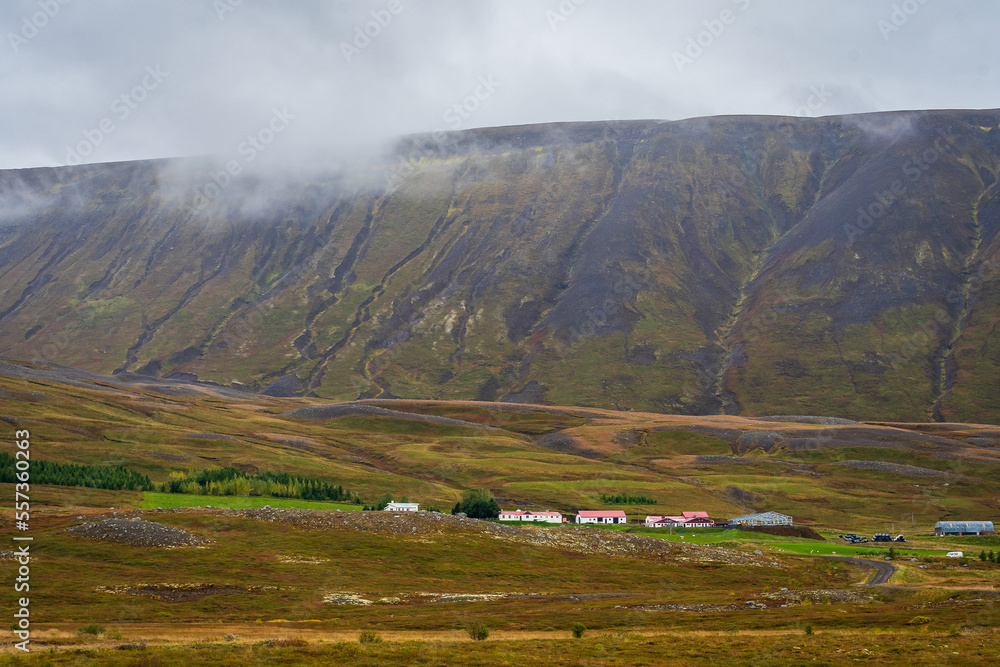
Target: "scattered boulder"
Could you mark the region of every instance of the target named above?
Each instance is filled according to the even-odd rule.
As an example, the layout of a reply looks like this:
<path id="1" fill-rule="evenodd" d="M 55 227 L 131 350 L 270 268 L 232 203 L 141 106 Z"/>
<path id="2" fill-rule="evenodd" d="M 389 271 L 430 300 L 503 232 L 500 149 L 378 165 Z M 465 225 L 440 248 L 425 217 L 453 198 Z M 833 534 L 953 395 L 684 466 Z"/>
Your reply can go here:
<path id="1" fill-rule="evenodd" d="M 963 477 L 943 471 L 915 466 L 879 461 L 845 460 L 830 464 L 833 465 L 845 466 L 858 469 L 869 470 L 899 475 L 925 477 Z"/>
<path id="2" fill-rule="evenodd" d="M 745 453 L 757 449 L 762 449 L 766 452 L 770 452 L 782 440 L 782 436 L 776 432 L 772 431 L 747 431 L 739 436 L 737 443 L 738 453 Z"/>
<path id="3" fill-rule="evenodd" d="M 71 535 L 104 542 L 126 544 L 131 546 L 156 547 L 198 546 L 210 543 L 207 539 L 197 536 L 182 529 L 135 517 L 131 519 L 123 518 L 113 518 L 74 526 L 61 531 Z"/>
<path id="4" fill-rule="evenodd" d="M 768 416 L 760 418 L 762 421 L 783 422 L 823 425 L 858 425 L 860 422 L 848 419 L 832 417 L 816 416 Z"/>

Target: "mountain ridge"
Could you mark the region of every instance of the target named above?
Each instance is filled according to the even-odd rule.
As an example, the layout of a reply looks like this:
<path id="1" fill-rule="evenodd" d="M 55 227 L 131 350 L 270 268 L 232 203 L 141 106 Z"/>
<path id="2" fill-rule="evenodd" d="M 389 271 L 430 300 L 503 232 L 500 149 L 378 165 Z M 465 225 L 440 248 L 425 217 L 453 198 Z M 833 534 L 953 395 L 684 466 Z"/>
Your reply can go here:
<path id="1" fill-rule="evenodd" d="M 0 354 L 39 358 L 102 372 L 185 373 L 225 383 L 236 380 L 271 393 L 307 393 L 340 400 L 370 397 L 501 399 L 674 412 L 763 414 L 789 412 L 862 418 L 996 420 L 1000 405 L 990 388 L 1000 382 L 1000 360 L 994 343 L 1000 311 L 999 111 L 897 112 L 811 119 L 747 116 L 490 128 L 401 139 L 393 158 L 365 166 L 369 184 L 342 172 L 236 179 L 198 210 L 190 205 L 213 168 L 166 160 L 0 173 L 6 224 L 0 226 Z M 95 329 L 105 333 L 96 345 L 86 336 Z"/>

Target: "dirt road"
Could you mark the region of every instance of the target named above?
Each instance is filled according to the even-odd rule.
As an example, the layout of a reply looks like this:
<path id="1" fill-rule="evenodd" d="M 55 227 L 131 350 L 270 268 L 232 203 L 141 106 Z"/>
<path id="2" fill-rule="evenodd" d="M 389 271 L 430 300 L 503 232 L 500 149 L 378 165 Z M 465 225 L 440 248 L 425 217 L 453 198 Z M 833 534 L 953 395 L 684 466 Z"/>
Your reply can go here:
<path id="1" fill-rule="evenodd" d="M 842 561 L 859 567 L 870 568 L 874 568 L 876 572 L 874 577 L 863 585 L 870 586 L 874 586 L 887 584 L 889 579 L 896 570 L 895 566 L 888 562 L 864 559 L 842 556 L 825 556 L 823 557 Z"/>

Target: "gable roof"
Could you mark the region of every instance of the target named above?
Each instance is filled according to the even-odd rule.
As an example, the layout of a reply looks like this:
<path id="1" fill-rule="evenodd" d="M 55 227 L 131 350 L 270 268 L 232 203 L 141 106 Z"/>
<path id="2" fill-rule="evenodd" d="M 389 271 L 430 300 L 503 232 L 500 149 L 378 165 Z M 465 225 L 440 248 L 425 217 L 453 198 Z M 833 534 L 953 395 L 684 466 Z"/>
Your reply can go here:
<path id="1" fill-rule="evenodd" d="M 594 518 L 617 517 L 625 518 L 626 516 L 624 510 L 580 510 L 578 513 L 579 516 L 587 518 Z"/>
<path id="2" fill-rule="evenodd" d="M 708 518 L 707 512 L 701 511 L 686 511 L 682 512 L 682 516 L 689 519 L 692 518 Z"/>

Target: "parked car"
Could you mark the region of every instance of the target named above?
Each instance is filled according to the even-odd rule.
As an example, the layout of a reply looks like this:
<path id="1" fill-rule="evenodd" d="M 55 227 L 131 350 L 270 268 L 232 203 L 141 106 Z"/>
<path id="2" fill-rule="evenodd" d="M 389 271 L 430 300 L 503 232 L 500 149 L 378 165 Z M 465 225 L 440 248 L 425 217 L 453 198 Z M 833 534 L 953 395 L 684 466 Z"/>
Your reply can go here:
<path id="1" fill-rule="evenodd" d="M 955 558 L 960 558 L 964 556 L 964 553 L 961 551 L 951 551 L 946 554 L 946 557 Z"/>

